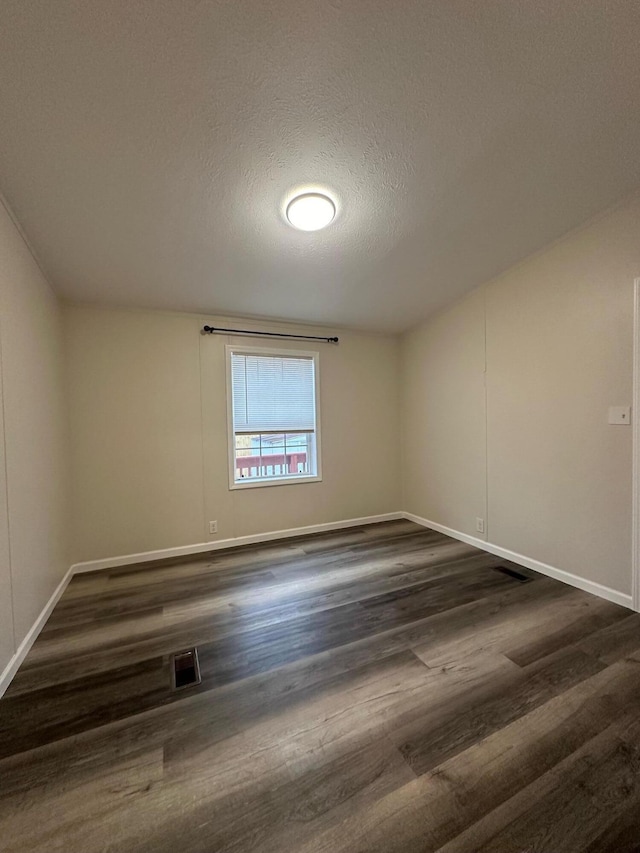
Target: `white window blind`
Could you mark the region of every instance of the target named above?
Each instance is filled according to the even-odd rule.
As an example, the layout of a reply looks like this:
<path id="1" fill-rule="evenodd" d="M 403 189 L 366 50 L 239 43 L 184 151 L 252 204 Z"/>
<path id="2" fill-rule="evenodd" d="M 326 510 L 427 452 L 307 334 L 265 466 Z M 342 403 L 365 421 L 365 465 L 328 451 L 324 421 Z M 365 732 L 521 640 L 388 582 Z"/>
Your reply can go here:
<path id="1" fill-rule="evenodd" d="M 316 426 L 314 361 L 313 357 L 259 355 L 232 351 L 231 360 L 233 427 L 235 433 L 293 432 L 298 431 L 313 432 Z"/>

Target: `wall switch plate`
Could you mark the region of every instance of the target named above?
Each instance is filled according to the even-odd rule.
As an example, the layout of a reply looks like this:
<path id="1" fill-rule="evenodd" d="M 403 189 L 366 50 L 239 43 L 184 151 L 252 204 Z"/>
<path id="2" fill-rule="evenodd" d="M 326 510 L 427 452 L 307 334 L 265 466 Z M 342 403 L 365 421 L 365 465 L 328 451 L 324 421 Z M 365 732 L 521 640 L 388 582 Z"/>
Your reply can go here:
<path id="1" fill-rule="evenodd" d="M 630 423 L 631 406 L 615 406 L 609 408 L 608 417 L 608 423 L 616 425 L 625 425 Z"/>
<path id="2" fill-rule="evenodd" d="M 480 533 L 485 533 L 484 519 L 477 517 L 476 520 L 476 531 Z"/>
<path id="3" fill-rule="evenodd" d="M 209 524 L 209 534 L 213 535 L 217 533 L 218 531 L 217 525 L 217 521 L 210 521 Z"/>

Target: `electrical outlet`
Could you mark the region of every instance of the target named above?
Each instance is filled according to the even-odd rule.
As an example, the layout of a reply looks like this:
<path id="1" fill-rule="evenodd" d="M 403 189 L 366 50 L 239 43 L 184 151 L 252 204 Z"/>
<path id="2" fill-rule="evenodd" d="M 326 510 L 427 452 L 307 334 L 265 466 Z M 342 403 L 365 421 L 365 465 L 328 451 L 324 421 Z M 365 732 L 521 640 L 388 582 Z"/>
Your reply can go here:
<path id="1" fill-rule="evenodd" d="M 210 521 L 209 524 L 209 534 L 214 535 L 212 534 L 217 534 L 218 530 L 217 523 L 217 521 Z"/>
<path id="2" fill-rule="evenodd" d="M 480 533 L 484 533 L 485 531 L 484 519 L 477 517 L 476 520 L 476 531 Z"/>

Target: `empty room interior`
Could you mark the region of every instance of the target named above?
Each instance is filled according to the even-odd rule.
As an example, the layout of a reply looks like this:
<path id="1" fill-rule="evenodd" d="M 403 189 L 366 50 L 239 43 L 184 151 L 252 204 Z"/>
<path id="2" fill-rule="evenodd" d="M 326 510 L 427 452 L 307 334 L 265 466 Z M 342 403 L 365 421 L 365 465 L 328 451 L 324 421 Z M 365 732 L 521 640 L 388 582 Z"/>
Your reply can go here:
<path id="1" fill-rule="evenodd" d="M 236 0 L 0 0 L 0 849 L 5 853 L 597 853 L 640 852 L 640 361 L 640 5 L 634 0 L 371 0 L 367 3 Z"/>

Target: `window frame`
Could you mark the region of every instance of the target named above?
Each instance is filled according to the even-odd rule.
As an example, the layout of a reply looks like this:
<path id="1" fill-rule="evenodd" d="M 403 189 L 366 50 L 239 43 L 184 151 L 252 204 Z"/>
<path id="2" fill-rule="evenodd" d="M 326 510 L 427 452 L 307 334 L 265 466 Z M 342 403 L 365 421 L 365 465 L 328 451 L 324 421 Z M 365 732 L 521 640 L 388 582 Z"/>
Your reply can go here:
<path id="1" fill-rule="evenodd" d="M 319 351 L 304 351 L 285 348 L 269 348 L 252 346 L 225 344 L 225 362 L 227 409 L 227 441 L 229 490 L 231 490 L 322 482 L 321 428 L 320 403 L 320 384 Z M 311 476 L 288 475 L 242 482 L 237 482 L 235 478 L 236 460 L 236 435 L 233 422 L 233 404 L 232 353 L 244 355 L 259 355 L 281 357 L 300 357 L 312 359 L 314 364 L 315 418 L 315 448 L 316 474 Z"/>

